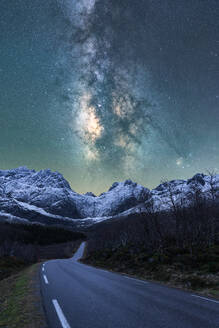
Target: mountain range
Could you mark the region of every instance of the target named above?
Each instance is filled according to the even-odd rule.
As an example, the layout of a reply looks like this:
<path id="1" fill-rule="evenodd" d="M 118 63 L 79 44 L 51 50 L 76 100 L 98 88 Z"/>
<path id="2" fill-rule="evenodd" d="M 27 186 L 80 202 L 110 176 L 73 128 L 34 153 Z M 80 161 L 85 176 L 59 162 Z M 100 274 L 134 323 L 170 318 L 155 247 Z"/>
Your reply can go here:
<path id="1" fill-rule="evenodd" d="M 188 206 L 192 200 L 195 192 L 207 199 L 213 198 L 219 201 L 219 175 L 206 175 L 198 173 L 190 179 L 186 180 L 175 180 L 164 182 L 154 189 L 150 190 L 130 180 L 122 182 L 115 182 L 108 191 L 96 196 L 92 193 L 80 194 L 72 190 L 69 184 L 59 172 L 53 172 L 49 169 L 39 171 L 31 170 L 25 167 L 21 167 L 11 170 L 0 170 L 0 219 L 12 222 L 37 222 L 43 224 L 60 224 L 76 227 L 90 226 L 104 220 L 111 219 L 116 216 L 122 216 L 134 213 L 152 211 L 168 211 L 173 205 L 173 201 L 175 206 Z"/>

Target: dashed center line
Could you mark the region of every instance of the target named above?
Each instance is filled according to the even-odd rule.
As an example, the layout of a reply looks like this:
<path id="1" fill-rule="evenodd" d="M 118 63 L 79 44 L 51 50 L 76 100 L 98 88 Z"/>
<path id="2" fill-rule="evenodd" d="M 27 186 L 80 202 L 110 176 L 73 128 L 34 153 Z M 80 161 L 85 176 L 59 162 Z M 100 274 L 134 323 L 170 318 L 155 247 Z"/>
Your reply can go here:
<path id="1" fill-rule="evenodd" d="M 219 304 L 219 301 L 214 300 L 207 298 L 196 295 L 194 295 L 194 294 L 190 296 L 195 297 L 196 297 L 204 300 L 212 302 L 217 303 Z"/>
<path id="2" fill-rule="evenodd" d="M 55 299 L 52 300 L 54 306 L 59 319 L 61 324 L 63 328 L 71 328 L 60 306 L 59 305 L 58 301 Z"/>
<path id="3" fill-rule="evenodd" d="M 49 284 L 48 280 L 45 274 L 43 275 L 45 283 L 48 284 Z"/>

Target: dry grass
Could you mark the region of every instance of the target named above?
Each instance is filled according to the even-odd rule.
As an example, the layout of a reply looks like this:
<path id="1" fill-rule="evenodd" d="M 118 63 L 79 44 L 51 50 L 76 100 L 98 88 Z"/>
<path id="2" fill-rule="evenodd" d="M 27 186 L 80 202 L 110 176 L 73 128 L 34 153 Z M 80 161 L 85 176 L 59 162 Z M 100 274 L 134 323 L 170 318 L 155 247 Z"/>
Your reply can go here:
<path id="1" fill-rule="evenodd" d="M 39 291 L 39 283 L 38 274 L 39 264 L 35 264 L 19 273 L 8 278 L 4 279 L 0 282 L 0 327 L 9 328 L 46 328 L 45 319 L 42 309 L 40 305 L 41 303 Z"/>

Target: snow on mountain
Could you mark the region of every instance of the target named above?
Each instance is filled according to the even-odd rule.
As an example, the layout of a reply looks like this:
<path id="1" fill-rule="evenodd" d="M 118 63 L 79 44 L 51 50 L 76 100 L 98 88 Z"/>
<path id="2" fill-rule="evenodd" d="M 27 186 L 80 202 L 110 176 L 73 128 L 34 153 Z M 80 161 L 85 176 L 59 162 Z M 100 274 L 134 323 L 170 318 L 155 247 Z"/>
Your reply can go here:
<path id="1" fill-rule="evenodd" d="M 39 222 L 48 224 L 62 221 L 73 226 L 87 226 L 119 215 L 122 216 L 146 211 L 152 208 L 157 211 L 170 209 L 172 200 L 175 204 L 186 206 L 191 203 L 192 195 L 197 191 L 209 199 L 213 197 L 219 200 L 219 175 L 209 176 L 202 174 L 196 174 L 193 178 L 186 180 L 174 180 L 163 183 L 151 191 L 144 187 L 129 180 L 122 182 L 115 182 L 107 192 L 103 193 L 99 196 L 95 196 L 93 193 L 79 194 L 72 190 L 69 184 L 60 173 L 49 170 L 42 170 L 38 172 L 34 170 L 30 170 L 25 167 L 21 167 L 13 170 L 0 170 L 0 217 L 3 218 L 25 219 L 34 222 Z"/>
<path id="2" fill-rule="evenodd" d="M 99 197 L 87 196 L 80 199 L 78 204 L 80 208 L 80 213 L 85 217 L 93 217 L 112 216 L 122 212 L 139 204 L 145 201 L 149 197 L 150 193 L 149 189 L 145 188 L 142 186 L 132 182 L 131 180 L 127 180 L 124 182 L 115 182 L 107 192 L 103 193 Z M 89 206 L 85 205 L 89 203 Z"/>
<path id="3" fill-rule="evenodd" d="M 160 184 L 160 185 L 151 191 L 151 195 L 149 199 L 145 203 L 146 208 L 152 206 L 153 206 L 155 211 L 167 210 L 171 208 L 174 204 L 177 206 L 186 206 L 191 205 L 194 199 L 193 195 L 198 193 L 200 198 L 204 198 L 209 200 L 214 199 L 219 201 L 219 175 L 210 176 L 198 173 L 190 179 L 186 180 L 174 180 Z"/>
<path id="4" fill-rule="evenodd" d="M 118 183 L 114 183 L 108 192 L 104 193 L 97 197 L 93 194 L 89 193 L 82 195 L 71 190 L 70 186 L 60 173 L 49 170 L 43 170 L 38 172 L 30 170 L 25 167 L 21 167 L 13 170 L 0 171 L 0 209 L 7 213 L 30 219 L 38 219 L 48 217 L 52 218 L 79 219 L 112 216 L 126 210 L 143 202 L 149 197 L 150 191 L 146 188 L 135 183 L 130 180 Z"/>

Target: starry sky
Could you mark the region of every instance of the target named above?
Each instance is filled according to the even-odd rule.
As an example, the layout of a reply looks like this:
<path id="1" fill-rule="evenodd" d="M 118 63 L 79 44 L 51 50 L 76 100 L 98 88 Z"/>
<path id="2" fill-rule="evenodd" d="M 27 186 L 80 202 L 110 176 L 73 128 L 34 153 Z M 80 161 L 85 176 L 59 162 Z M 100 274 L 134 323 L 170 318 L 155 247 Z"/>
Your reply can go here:
<path id="1" fill-rule="evenodd" d="M 130 179 L 150 188 L 159 184 L 161 179 L 189 178 L 196 173 L 219 169 L 219 0 L 46 0 L 0 0 L 0 169 L 6 169 L 22 166 L 37 169 L 49 168 L 61 172 L 75 191 L 82 193 L 91 191 L 97 194 L 108 189 L 113 182 Z"/>

